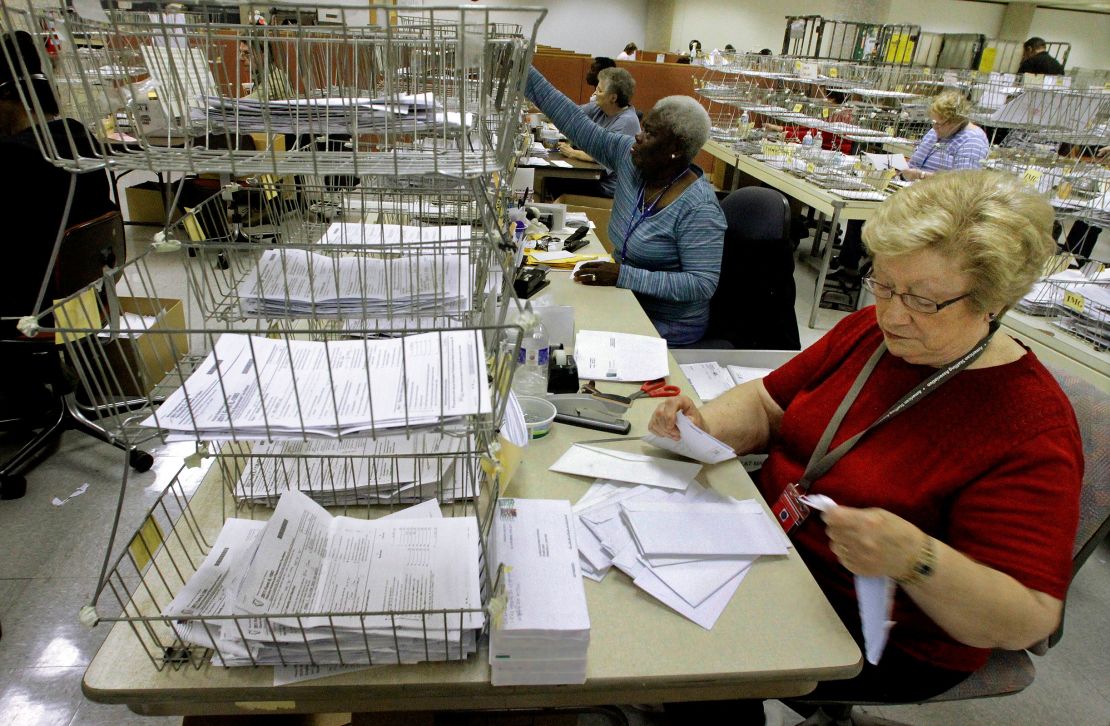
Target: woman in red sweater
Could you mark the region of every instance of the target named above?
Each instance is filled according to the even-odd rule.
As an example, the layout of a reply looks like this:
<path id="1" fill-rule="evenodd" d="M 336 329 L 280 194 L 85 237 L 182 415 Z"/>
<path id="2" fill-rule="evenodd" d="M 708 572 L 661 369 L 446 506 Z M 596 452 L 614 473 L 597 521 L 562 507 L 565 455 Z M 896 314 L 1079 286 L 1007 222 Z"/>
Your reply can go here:
<path id="1" fill-rule="evenodd" d="M 862 234 L 875 263 L 866 284 L 877 304 L 848 316 L 820 341 L 762 380 L 744 384 L 699 409 L 686 397 L 668 400 L 655 411 L 650 430 L 677 438 L 675 415 L 681 409 L 697 425 L 741 452 L 768 451 L 758 487 L 786 527 L 794 521 L 793 491 L 827 495 L 841 506 L 821 515 L 804 517 L 789 531 L 795 546 L 846 625 L 862 644 L 853 576 L 888 576 L 898 583 L 889 640 L 877 666 L 868 664 L 854 680 L 822 683 L 806 700 L 918 701 L 943 692 L 983 665 L 991 648 L 1022 649 L 1049 635 L 1057 626 L 1070 576 L 1083 464 L 1079 430 L 1066 395 L 1029 349 L 998 329 L 997 319 L 1031 287 L 1052 249 L 1052 207 L 1013 179 L 988 171 L 964 171 L 934 176 L 894 195 L 866 225 Z M 860 432 L 866 432 L 838 459 L 810 462 L 816 448 L 832 452 Z M 920 392 L 899 409 L 905 395 Z"/>

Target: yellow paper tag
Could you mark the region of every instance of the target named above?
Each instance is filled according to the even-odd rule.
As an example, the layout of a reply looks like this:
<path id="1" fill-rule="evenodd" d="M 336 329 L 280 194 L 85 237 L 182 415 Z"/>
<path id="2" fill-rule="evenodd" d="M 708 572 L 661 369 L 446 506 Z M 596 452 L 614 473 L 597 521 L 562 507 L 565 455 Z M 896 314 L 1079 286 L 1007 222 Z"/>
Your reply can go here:
<path id="1" fill-rule="evenodd" d="M 1065 290 L 1064 299 L 1064 306 L 1081 314 L 1084 309 L 1085 301 L 1084 297 L 1081 295 L 1069 290 Z"/>
<path id="2" fill-rule="evenodd" d="M 1030 186 L 1036 186 L 1042 176 L 1042 172 L 1040 170 L 1031 168 L 1025 171 L 1022 177 L 1024 183 Z"/>
<path id="3" fill-rule="evenodd" d="M 203 242 L 206 238 L 197 220 L 193 208 L 185 208 L 185 215 L 182 220 L 183 226 L 190 240 L 194 242 Z"/>
<path id="4" fill-rule="evenodd" d="M 803 107 L 803 103 L 796 103 L 793 107 L 793 111 L 794 113 L 798 113 L 802 112 Z"/>
<path id="5" fill-rule="evenodd" d="M 795 72 L 800 72 L 803 66 L 803 65 L 802 61 L 798 60 L 797 59 L 794 63 L 794 68 Z"/>
<path id="6" fill-rule="evenodd" d="M 828 76 L 831 78 L 838 78 L 838 70 L 835 66 L 828 69 Z M 1110 84 L 1107 85 L 1110 86 Z"/>
<path id="7" fill-rule="evenodd" d="M 822 117 L 828 119 L 830 114 L 830 110 L 827 108 L 823 108 L 822 111 Z"/>
<path id="8" fill-rule="evenodd" d="M 266 174 L 259 177 L 259 181 L 264 193 L 265 199 L 271 200 L 278 195 L 278 178 L 271 174 Z"/>
<path id="9" fill-rule="evenodd" d="M 887 136 L 894 136 L 895 134 L 895 128 L 892 126 L 889 126 L 885 127 L 884 132 Z"/>
<path id="10" fill-rule="evenodd" d="M 65 330 L 99 330 L 102 326 L 99 303 L 95 288 L 89 287 L 78 296 L 59 306 L 55 309 L 55 327 Z M 88 332 L 56 332 L 55 337 L 55 344 L 61 344 L 78 340 L 87 336 Z M 62 300 L 54 300 L 55 305 L 60 304 Z"/>
<path id="11" fill-rule="evenodd" d="M 896 90 L 898 92 L 905 92 L 905 86 L 904 84 L 901 84 L 897 85 Z"/>
<path id="12" fill-rule="evenodd" d="M 926 67 L 923 69 L 924 75 L 930 75 L 931 73 L 931 69 L 930 67 Z"/>
<path id="13" fill-rule="evenodd" d="M 806 167 L 806 172 L 810 174 L 811 174 L 815 172 L 815 164 L 812 162 L 807 162 Z"/>
<path id="14" fill-rule="evenodd" d="M 152 517 L 148 517 L 142 527 L 129 544 L 128 548 L 137 570 L 143 570 L 164 540 L 163 534 L 158 524 Z"/>
<path id="15" fill-rule="evenodd" d="M 1072 188 L 1071 183 L 1066 181 L 1059 184 L 1056 190 L 1056 196 L 1060 199 L 1069 199 Z"/>

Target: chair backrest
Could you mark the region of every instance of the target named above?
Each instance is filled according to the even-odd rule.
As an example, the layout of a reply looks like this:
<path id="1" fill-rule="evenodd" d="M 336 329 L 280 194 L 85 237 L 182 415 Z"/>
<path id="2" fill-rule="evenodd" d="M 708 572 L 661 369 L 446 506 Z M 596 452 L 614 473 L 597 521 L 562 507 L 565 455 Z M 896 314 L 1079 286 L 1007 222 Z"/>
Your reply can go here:
<path id="1" fill-rule="evenodd" d="M 725 339 L 738 349 L 800 350 L 800 341 L 794 307 L 795 297 L 793 248 L 790 239 L 790 210 L 787 198 L 776 190 L 754 186 L 739 189 L 729 194 L 721 203 L 727 222 L 720 280 L 712 301 L 708 337 Z"/>
<path id="2" fill-rule="evenodd" d="M 126 243 L 123 219 L 118 211 L 111 211 L 91 220 L 72 226 L 66 230 L 53 272 L 51 296 L 56 299 L 70 295 L 100 278 L 106 269 L 111 269 L 123 264 L 126 258 Z"/>

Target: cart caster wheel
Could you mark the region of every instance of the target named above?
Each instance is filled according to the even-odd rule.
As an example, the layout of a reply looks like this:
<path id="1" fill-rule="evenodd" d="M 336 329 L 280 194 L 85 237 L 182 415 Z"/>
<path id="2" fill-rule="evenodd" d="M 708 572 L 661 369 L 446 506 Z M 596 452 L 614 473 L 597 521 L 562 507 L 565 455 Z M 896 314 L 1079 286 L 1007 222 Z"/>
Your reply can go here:
<path id="1" fill-rule="evenodd" d="M 26 478 L 21 475 L 11 475 L 0 478 L 0 500 L 13 500 L 18 499 L 24 496 L 26 492 Z"/>
<path id="2" fill-rule="evenodd" d="M 154 462 L 154 457 L 150 454 L 144 451 L 136 449 L 131 449 L 129 456 L 129 464 L 135 471 L 140 473 L 148 471 L 152 466 Z"/>

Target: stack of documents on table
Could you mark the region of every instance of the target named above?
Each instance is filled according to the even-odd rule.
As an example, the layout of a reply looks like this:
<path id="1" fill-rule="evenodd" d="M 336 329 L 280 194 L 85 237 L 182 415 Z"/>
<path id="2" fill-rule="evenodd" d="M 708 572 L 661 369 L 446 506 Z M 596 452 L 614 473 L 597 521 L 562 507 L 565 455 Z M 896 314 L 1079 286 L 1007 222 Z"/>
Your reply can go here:
<path id="1" fill-rule="evenodd" d="M 768 375 L 772 369 L 731 365 L 724 367 L 713 361 L 679 365 L 702 401 L 708 401 L 714 399 L 733 387 Z"/>
<path id="2" fill-rule="evenodd" d="M 414 503 L 433 498 L 443 502 L 478 496 L 478 484 L 469 468 L 458 460 L 474 447 L 469 437 L 438 432 L 416 432 L 408 436 L 400 435 L 330 440 L 260 442 L 254 445 L 234 488 L 236 500 L 273 506 L 287 490 L 299 490 L 323 506 L 340 506 L 370 503 Z"/>
<path id="3" fill-rule="evenodd" d="M 613 261 L 608 253 L 594 254 L 579 254 L 565 250 L 549 251 L 529 249 L 525 253 L 524 265 L 543 265 L 551 269 L 566 270 L 574 270 L 584 263 L 594 261 Z"/>
<path id="4" fill-rule="evenodd" d="M 418 314 L 429 315 L 459 312 L 470 309 L 474 282 L 468 255 L 432 254 L 391 258 L 352 256 L 333 257 L 295 249 L 269 249 L 262 254 L 255 269 L 247 273 L 237 290 L 243 316 L 356 317 L 366 320 Z"/>
<path id="5" fill-rule="evenodd" d="M 492 617 L 490 636 L 491 681 L 494 686 L 577 684 L 585 682 L 590 626 L 575 537 L 575 524 L 570 502 L 563 500 L 500 499 L 496 508 L 490 538 L 490 575 L 493 580 L 502 566 Z"/>
<path id="6" fill-rule="evenodd" d="M 593 330 L 582 330 L 577 333 L 574 354 L 578 367 L 580 378 L 620 381 L 647 381 L 662 378 L 669 374 L 669 367 L 666 341 L 662 338 L 649 336 Z"/>
<path id="7" fill-rule="evenodd" d="M 612 565 L 632 577 L 635 585 L 703 628 L 711 629 L 729 602 L 752 563 L 763 554 L 786 554 L 789 542 L 780 528 L 755 500 L 733 500 L 693 483 L 683 493 L 642 486 L 630 487 L 608 480 L 598 480 L 573 508 L 578 519 L 576 528 L 583 575 L 601 581 Z"/>
<path id="8" fill-rule="evenodd" d="M 474 652 L 478 633 L 484 624 L 480 591 L 480 540 L 475 517 L 442 518 L 434 501 L 375 521 L 333 516 L 300 492 L 286 492 L 268 522 L 229 519 L 201 566 L 161 614 L 174 618 L 175 633 L 185 642 L 216 649 L 212 662 L 222 665 L 413 663 L 428 660 L 459 660 Z"/>
<path id="9" fill-rule="evenodd" d="M 331 245 L 370 246 L 434 246 L 448 249 L 468 247 L 472 236 L 472 225 L 420 226 L 416 225 L 351 223 L 347 222 L 336 222 L 331 224 L 320 241 L 321 244 Z"/>
<path id="10" fill-rule="evenodd" d="M 227 333 L 217 339 L 214 349 L 179 388 L 141 425 L 161 429 L 185 437 L 209 440 L 339 436 L 375 429 L 428 426 L 464 416 L 492 413 L 486 361 L 480 330 L 460 330 L 372 340 L 310 341 L 285 338 L 274 339 Z"/>
<path id="11" fill-rule="evenodd" d="M 606 478 L 631 484 L 637 484 L 670 490 L 685 491 L 703 467 L 699 464 L 668 459 L 615 449 L 585 444 L 574 444 L 555 462 L 548 468 L 552 471 L 596 478 Z"/>

